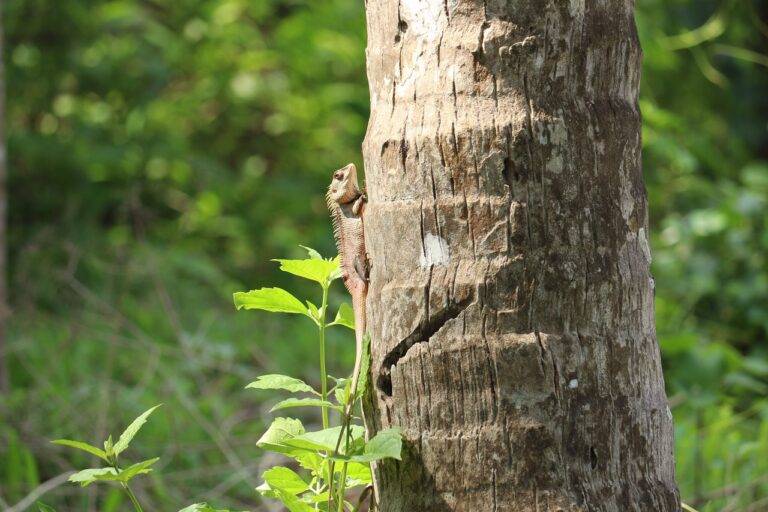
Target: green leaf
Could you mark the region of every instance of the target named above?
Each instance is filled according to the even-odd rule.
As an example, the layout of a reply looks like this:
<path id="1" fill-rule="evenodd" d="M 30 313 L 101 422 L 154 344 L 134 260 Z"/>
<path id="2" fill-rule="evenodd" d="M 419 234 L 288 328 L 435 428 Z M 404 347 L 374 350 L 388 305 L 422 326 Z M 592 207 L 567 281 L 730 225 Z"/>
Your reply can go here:
<path id="1" fill-rule="evenodd" d="M 306 306 L 298 299 L 290 293 L 283 289 L 279 288 L 261 288 L 245 292 L 237 292 L 233 294 L 234 303 L 237 309 L 245 309 L 249 310 L 253 309 L 266 311 L 309 315 Z"/>
<path id="2" fill-rule="evenodd" d="M 283 409 L 299 407 L 316 407 L 327 408 L 342 411 L 341 407 L 328 401 L 324 401 L 317 398 L 289 398 L 281 401 L 271 408 L 270 412 Z"/>
<path id="3" fill-rule="evenodd" d="M 340 256 L 338 255 L 332 260 L 336 263 L 337 267 L 334 271 L 330 274 L 329 279 L 331 281 L 341 278 L 342 272 L 342 270 L 340 264 Z"/>
<path id="4" fill-rule="evenodd" d="M 346 405 L 347 398 L 349 393 L 349 386 L 345 384 L 346 385 L 340 386 L 336 386 L 334 389 L 334 394 L 336 399 L 338 403 L 342 406 Z"/>
<path id="5" fill-rule="evenodd" d="M 307 300 L 306 303 L 309 311 L 309 315 L 316 323 L 320 324 L 321 316 L 320 311 L 316 305 L 311 302 L 312 301 Z"/>
<path id="6" fill-rule="evenodd" d="M 338 268 L 338 260 L 312 259 L 294 260 L 282 259 L 273 259 L 280 264 L 280 270 L 297 276 L 317 282 L 323 286 L 329 282 L 331 274 Z"/>
<path id="7" fill-rule="evenodd" d="M 158 458 L 154 458 L 152 459 L 146 460 L 132 465 L 125 469 L 120 471 L 119 475 L 119 480 L 123 482 L 127 482 L 134 477 L 140 474 L 145 474 L 150 472 L 153 470 L 150 467 L 160 459 Z"/>
<path id="8" fill-rule="evenodd" d="M 310 259 L 318 259 L 322 260 L 323 259 L 320 253 L 314 249 L 306 246 L 300 245 L 298 246 L 306 250 Z"/>
<path id="9" fill-rule="evenodd" d="M 107 453 L 104 451 L 87 443 L 83 442 L 65 439 L 57 439 L 57 440 L 50 441 L 54 444 L 75 448 L 92 454 L 108 462 Z"/>
<path id="10" fill-rule="evenodd" d="M 308 452 L 304 451 L 302 452 L 298 452 L 292 456 L 303 468 L 310 470 L 316 474 L 320 474 L 324 459 L 317 452 Z"/>
<path id="11" fill-rule="evenodd" d="M 119 455 L 122 452 L 127 449 L 131 441 L 136 434 L 147 420 L 147 419 L 152 412 L 163 404 L 159 404 L 149 409 L 136 418 L 125 430 L 120 436 L 118 440 L 114 445 L 113 451 L 115 456 Z"/>
<path id="12" fill-rule="evenodd" d="M 268 429 L 256 443 L 258 447 L 279 453 L 290 454 L 295 451 L 292 447 L 288 447 L 285 442 L 305 432 L 303 425 L 299 420 L 290 418 L 279 418 L 274 419 L 272 423 Z"/>
<path id="13" fill-rule="evenodd" d="M 255 488 L 256 491 L 262 496 L 270 498 L 279 499 L 279 496 L 276 491 L 271 488 L 268 483 L 265 482 Z"/>
<path id="14" fill-rule="evenodd" d="M 246 388 L 255 389 L 270 390 L 281 389 L 296 393 L 299 392 L 306 392 L 320 395 L 313 388 L 300 379 L 278 374 L 270 374 L 257 377 L 257 380 L 247 385 Z"/>
<path id="15" fill-rule="evenodd" d="M 316 451 L 328 451 L 332 452 L 336 446 L 342 426 L 338 426 L 313 432 L 309 432 L 284 440 L 283 443 L 289 446 L 302 449 Z M 362 439 L 364 435 L 364 428 L 358 425 L 352 425 L 351 428 L 353 442 L 358 439 Z"/>
<path id="16" fill-rule="evenodd" d="M 290 512 L 315 512 L 314 508 L 309 505 L 305 503 L 295 496 L 289 493 L 279 490 L 275 490 L 277 497 L 285 506 Z"/>
<path id="17" fill-rule="evenodd" d="M 199 503 L 188 506 L 178 512 L 230 512 L 229 510 L 221 509 L 216 509 L 210 506 L 206 503 Z"/>
<path id="18" fill-rule="evenodd" d="M 302 496 L 302 500 L 309 503 L 318 503 L 323 504 L 329 501 L 330 496 L 328 491 L 317 494 L 309 494 Z M 326 505 L 320 507 L 320 510 L 324 511 L 328 510 Z"/>
<path id="19" fill-rule="evenodd" d="M 347 487 L 353 487 L 363 485 L 368 485 L 372 483 L 372 475 L 369 463 L 350 462 L 347 466 Z M 337 464 L 335 467 L 341 472 L 341 465 Z"/>
<path id="20" fill-rule="evenodd" d="M 91 468 L 80 471 L 70 476 L 68 480 L 71 482 L 80 484 L 83 487 L 87 486 L 96 481 L 113 481 L 118 480 L 118 473 L 114 468 L 110 467 L 104 468 Z"/>
<path id="21" fill-rule="evenodd" d="M 353 455 L 349 459 L 358 462 L 370 462 L 381 459 L 390 458 L 401 460 L 402 441 L 402 437 L 400 428 L 395 427 L 393 428 L 385 429 L 379 432 L 365 444 L 362 455 Z"/>
<path id="22" fill-rule="evenodd" d="M 341 304 L 334 320 L 330 325 L 341 325 L 349 328 L 353 330 L 355 329 L 354 313 L 352 307 L 346 302 Z"/>
<path id="23" fill-rule="evenodd" d="M 112 439 L 112 435 L 110 434 L 107 439 L 107 440 L 104 441 L 104 449 L 106 453 L 108 458 L 114 455 L 114 444 Z"/>
<path id="24" fill-rule="evenodd" d="M 299 475 L 289 468 L 280 466 L 276 466 L 264 472 L 262 477 L 270 489 L 289 493 L 295 495 L 299 494 L 308 490 L 309 486 Z"/>
<path id="25" fill-rule="evenodd" d="M 38 512 L 57 512 L 53 508 L 41 502 L 36 502 L 36 504 L 38 508 Z"/>

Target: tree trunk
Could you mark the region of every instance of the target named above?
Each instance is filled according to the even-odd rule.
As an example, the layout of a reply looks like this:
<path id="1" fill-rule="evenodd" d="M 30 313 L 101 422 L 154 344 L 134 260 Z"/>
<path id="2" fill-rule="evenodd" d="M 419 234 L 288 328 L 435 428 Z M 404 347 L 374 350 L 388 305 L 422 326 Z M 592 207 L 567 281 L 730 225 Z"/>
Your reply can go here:
<path id="1" fill-rule="evenodd" d="M 382 512 L 469 511 L 676 511 L 680 509 L 674 474 L 672 420 L 665 393 L 653 317 L 653 281 L 650 275 L 646 196 L 641 174 L 640 121 L 637 99 L 641 55 L 630 0 L 484 0 L 367 0 L 368 68 L 372 110 L 364 151 L 369 201 L 365 231 L 372 267 L 367 323 L 372 337 L 373 392 L 365 411 L 371 430 L 397 425 L 404 429 L 404 461 L 381 463 L 375 471 Z"/>
<path id="2" fill-rule="evenodd" d="M 6 324 L 9 313 L 7 299 L 7 247 L 6 224 L 7 200 L 6 189 L 7 167 L 7 159 L 5 139 L 5 124 L 6 120 L 5 103 L 5 70 L 2 5 L 0 3 L 0 394 L 7 392 L 10 387 L 10 379 L 7 361 L 8 357 L 6 339 Z"/>

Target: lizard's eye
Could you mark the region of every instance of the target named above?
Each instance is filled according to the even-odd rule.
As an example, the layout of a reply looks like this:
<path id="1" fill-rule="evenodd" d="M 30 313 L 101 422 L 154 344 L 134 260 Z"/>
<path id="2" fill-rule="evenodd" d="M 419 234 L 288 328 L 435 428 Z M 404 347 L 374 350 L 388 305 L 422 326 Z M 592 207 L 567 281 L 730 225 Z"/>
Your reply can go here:
<path id="1" fill-rule="evenodd" d="M 339 172 L 334 173 L 334 179 L 338 180 L 342 180 L 344 176 L 342 172 L 338 171 Z"/>

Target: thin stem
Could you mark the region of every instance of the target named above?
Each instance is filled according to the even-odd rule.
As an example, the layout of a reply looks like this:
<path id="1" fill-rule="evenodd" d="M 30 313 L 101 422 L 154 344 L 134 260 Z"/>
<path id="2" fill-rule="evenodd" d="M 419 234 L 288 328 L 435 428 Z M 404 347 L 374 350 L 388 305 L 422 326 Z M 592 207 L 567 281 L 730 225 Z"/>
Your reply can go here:
<path id="1" fill-rule="evenodd" d="M 321 397 L 323 401 L 327 401 L 327 378 L 326 369 L 325 346 L 326 313 L 328 298 L 328 293 L 329 285 L 324 285 L 323 292 L 322 303 L 320 313 L 319 335 L 320 347 L 319 351 L 321 380 Z M 329 428 L 329 416 L 327 407 L 321 407 L 323 429 Z"/>
<path id="2" fill-rule="evenodd" d="M 337 512 L 343 512 L 345 490 L 346 484 L 347 467 L 347 463 L 344 461 L 342 468 L 339 484 L 339 494 Z"/>
<path id="3" fill-rule="evenodd" d="M 122 486 L 128 496 L 134 507 L 137 512 L 144 512 L 137 498 L 126 483 L 123 483 Z"/>
<path id="4" fill-rule="evenodd" d="M 337 512 L 343 512 L 344 499 L 346 488 L 346 479 L 348 464 L 345 460 L 342 466 L 341 476 L 339 484 L 339 500 Z M 349 446 L 351 435 L 351 428 L 350 424 L 351 420 L 351 414 L 345 418 L 345 424 L 341 425 L 343 430 L 346 426 L 345 445 L 345 454 L 349 454 Z M 353 400 L 355 397 L 349 397 L 349 400 Z"/>

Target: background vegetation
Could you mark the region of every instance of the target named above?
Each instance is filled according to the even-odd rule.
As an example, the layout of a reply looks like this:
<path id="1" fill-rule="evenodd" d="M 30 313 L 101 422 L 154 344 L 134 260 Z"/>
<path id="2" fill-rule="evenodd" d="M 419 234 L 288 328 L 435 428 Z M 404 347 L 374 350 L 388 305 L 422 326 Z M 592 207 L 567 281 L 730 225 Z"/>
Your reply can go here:
<path id="1" fill-rule="evenodd" d="M 47 481 L 45 500 L 61 510 L 118 511 L 128 506 L 118 489 L 59 485 L 58 475 L 93 462 L 47 442 L 56 437 L 76 437 L 96 443 L 154 404 L 164 402 L 133 447 L 136 460 L 160 454 L 155 473 L 138 481 L 137 493 L 150 510 L 175 510 L 195 500 L 260 511 L 269 509 L 253 490 L 270 461 L 254 444 L 270 419 L 266 412 L 274 402 L 242 388 L 258 374 L 279 371 L 316 381 L 314 332 L 298 319 L 275 323 L 266 315 L 235 314 L 230 292 L 274 283 L 307 296 L 304 284 L 278 273 L 269 258 L 302 256 L 299 242 L 332 254 L 332 241 L 322 196 L 331 170 L 349 161 L 361 163 L 359 148 L 367 120 L 368 96 L 364 70 L 365 16 L 360 0 L 4 0 L 8 109 L 11 318 L 7 353 L 11 371 L 11 391 L 0 398 L 0 509 L 12 505 Z M 768 224 L 768 84 L 766 48 L 768 7 L 758 0 L 638 0 L 638 22 L 645 52 L 642 106 L 644 117 L 645 170 L 651 205 L 658 330 L 676 425 L 678 477 L 684 499 L 704 511 L 768 511 Z M 350 337 L 330 337 L 336 375 L 347 369 L 352 356 Z M 339 285 L 330 299 L 336 305 L 344 298 Z"/>

